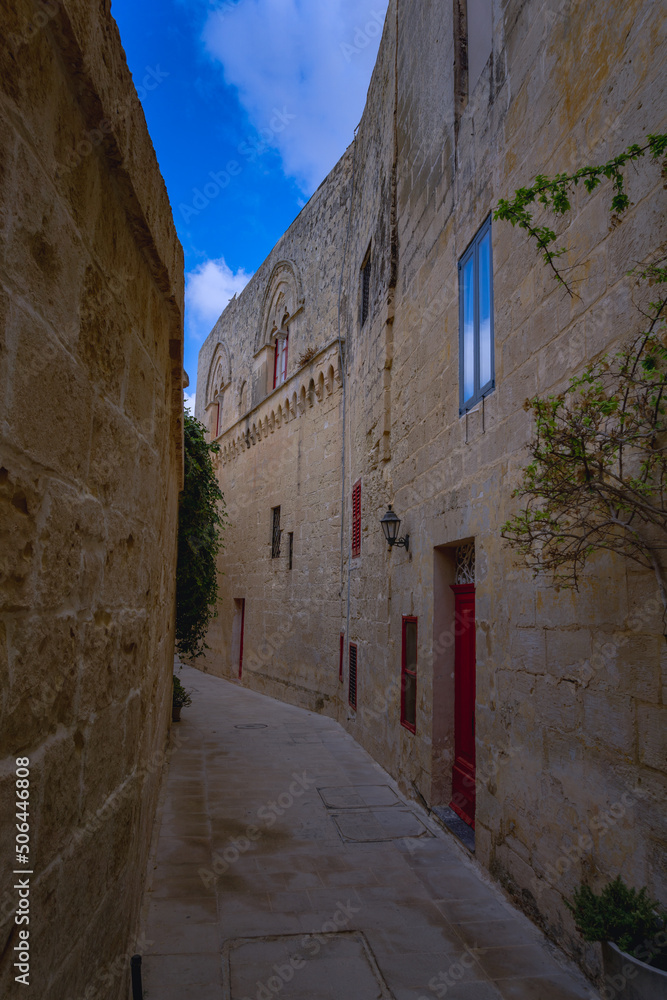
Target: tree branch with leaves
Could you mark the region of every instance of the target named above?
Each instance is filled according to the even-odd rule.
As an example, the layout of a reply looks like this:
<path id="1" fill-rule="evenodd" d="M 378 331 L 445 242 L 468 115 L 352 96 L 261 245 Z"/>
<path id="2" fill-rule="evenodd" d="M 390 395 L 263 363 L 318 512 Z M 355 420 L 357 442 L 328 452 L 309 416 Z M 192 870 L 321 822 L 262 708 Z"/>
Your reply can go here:
<path id="1" fill-rule="evenodd" d="M 612 551 L 654 571 L 667 614 L 667 585 L 662 556 L 667 546 L 667 255 L 664 247 L 651 261 L 631 273 L 640 285 L 657 290 L 644 312 L 642 329 L 628 337 L 620 349 L 591 362 L 560 394 L 530 399 L 525 404 L 535 417 L 535 433 L 530 445 L 531 460 L 514 495 L 525 501 L 522 510 L 503 525 L 502 536 L 516 547 L 534 572 L 548 571 L 557 587 L 578 588 L 581 571 L 592 554 L 601 550 Z M 518 190 L 513 201 L 501 200 L 494 218 L 506 219 L 528 231 L 557 280 L 571 293 L 555 263 L 564 250 L 552 249 L 556 236 L 547 226 L 537 226 L 526 206 L 536 201 L 557 216 L 570 210 L 569 193 L 581 180 L 591 193 L 605 177 L 613 181 L 612 213 L 619 214 L 630 206 L 623 179 L 623 166 L 649 153 L 656 160 L 667 152 L 667 135 L 651 135 L 644 146 L 634 146 L 602 167 L 585 167 L 571 175 L 561 174 L 551 180 L 539 176 L 532 187 Z"/>

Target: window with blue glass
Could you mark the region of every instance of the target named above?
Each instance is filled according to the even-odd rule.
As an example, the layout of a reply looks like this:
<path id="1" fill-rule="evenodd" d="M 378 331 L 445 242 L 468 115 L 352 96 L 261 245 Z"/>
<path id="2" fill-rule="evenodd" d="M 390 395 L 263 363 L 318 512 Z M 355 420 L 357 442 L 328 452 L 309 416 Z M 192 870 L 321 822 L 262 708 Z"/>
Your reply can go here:
<path id="1" fill-rule="evenodd" d="M 490 215 L 459 262 L 460 335 L 460 414 L 467 412 L 495 388 L 494 355 L 493 288 L 491 232 L 491 218 Z"/>

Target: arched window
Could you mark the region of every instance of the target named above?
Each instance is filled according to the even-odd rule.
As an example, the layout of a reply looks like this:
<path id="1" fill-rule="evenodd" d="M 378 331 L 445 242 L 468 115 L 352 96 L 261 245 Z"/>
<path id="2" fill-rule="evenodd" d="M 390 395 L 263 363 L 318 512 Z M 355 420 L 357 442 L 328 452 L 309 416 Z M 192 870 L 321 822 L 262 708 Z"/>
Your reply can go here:
<path id="1" fill-rule="evenodd" d="M 283 329 L 276 334 L 275 347 L 273 388 L 275 389 L 286 381 L 287 375 L 287 371 L 289 340 L 289 326 L 283 325 Z"/>

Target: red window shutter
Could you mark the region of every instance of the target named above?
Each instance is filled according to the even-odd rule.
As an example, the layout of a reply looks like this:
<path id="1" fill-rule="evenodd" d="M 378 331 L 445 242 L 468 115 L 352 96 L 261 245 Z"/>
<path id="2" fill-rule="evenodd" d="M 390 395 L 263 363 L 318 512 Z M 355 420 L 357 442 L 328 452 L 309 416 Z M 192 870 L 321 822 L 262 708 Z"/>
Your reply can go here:
<path id="1" fill-rule="evenodd" d="M 361 479 L 353 486 L 352 501 L 352 557 L 359 557 L 361 550 Z"/>
<path id="2" fill-rule="evenodd" d="M 356 710 L 357 706 L 357 656 L 358 652 L 356 644 L 350 642 L 349 649 L 349 705 Z"/>
<path id="3" fill-rule="evenodd" d="M 283 345 L 282 363 L 281 380 L 282 382 L 286 381 L 287 373 L 288 356 L 289 334 L 285 338 Z"/>
<path id="4" fill-rule="evenodd" d="M 340 645 L 339 668 L 339 683 L 343 681 L 344 650 L 345 634 L 341 632 L 340 637 Z"/>
<path id="5" fill-rule="evenodd" d="M 278 384 L 279 358 L 279 344 L 280 343 L 276 342 L 274 354 L 274 365 L 273 388 L 275 389 Z"/>
<path id="6" fill-rule="evenodd" d="M 402 654 L 401 677 L 401 724 L 412 733 L 416 732 L 417 669 L 417 639 L 418 619 L 413 616 L 403 616 L 402 623 Z"/>

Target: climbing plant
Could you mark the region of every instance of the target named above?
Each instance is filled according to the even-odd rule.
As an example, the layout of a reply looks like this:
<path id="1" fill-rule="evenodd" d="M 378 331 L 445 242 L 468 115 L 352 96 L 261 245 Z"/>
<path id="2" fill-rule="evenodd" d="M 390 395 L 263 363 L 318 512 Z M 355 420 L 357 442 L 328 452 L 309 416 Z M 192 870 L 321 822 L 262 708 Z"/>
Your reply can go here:
<path id="1" fill-rule="evenodd" d="M 223 531 L 227 522 L 224 499 L 213 470 L 212 455 L 219 451 L 219 446 L 206 440 L 205 427 L 185 410 L 184 417 L 185 472 L 183 491 L 180 495 L 176 597 L 176 646 L 180 656 L 193 661 L 207 650 L 205 639 L 211 620 L 217 615 L 218 583 L 217 556 L 223 545 Z"/>
<path id="2" fill-rule="evenodd" d="M 621 348 L 592 362 L 559 394 L 527 400 L 525 406 L 535 417 L 535 433 L 530 445 L 531 460 L 514 495 L 524 500 L 524 507 L 501 527 L 504 539 L 516 546 L 534 572 L 549 571 L 556 586 L 577 588 L 580 573 L 588 558 L 598 550 L 611 550 L 654 570 L 666 612 L 667 590 L 661 554 L 667 544 L 667 248 L 630 273 L 641 287 L 649 289 L 650 302 L 641 310 L 642 328 L 626 335 Z M 526 229 L 554 274 L 555 279 L 572 294 L 556 263 L 565 250 L 554 248 L 558 236 L 547 226 L 538 226 L 527 206 L 537 202 L 554 215 L 563 215 L 571 209 L 569 195 L 580 181 L 590 193 L 607 177 L 615 188 L 610 211 L 618 218 L 629 206 L 623 175 L 624 166 L 648 154 L 656 160 L 667 151 L 667 135 L 651 135 L 644 146 L 635 145 L 603 166 L 582 168 L 573 174 L 561 174 L 554 178 L 538 177 L 532 187 L 517 190 L 514 199 L 500 201 L 494 217 Z"/>
<path id="3" fill-rule="evenodd" d="M 633 144 L 624 152 L 601 165 L 582 167 L 573 173 L 561 173 L 552 178 L 542 175 L 537 176 L 532 186 L 516 190 L 512 199 L 500 199 L 493 219 L 506 221 L 527 231 L 541 252 L 545 264 L 551 268 L 555 279 L 572 295 L 572 290 L 555 262 L 566 253 L 566 247 L 554 248 L 558 235 L 547 225 L 538 226 L 528 206 L 541 206 L 555 216 L 562 216 L 571 211 L 571 196 L 580 183 L 590 195 L 605 180 L 611 180 L 613 192 L 610 209 L 612 216 L 619 218 L 626 211 L 630 204 L 625 185 L 625 167 L 648 155 L 654 160 L 659 160 L 667 150 L 667 134 L 649 134 L 644 145 Z"/>

